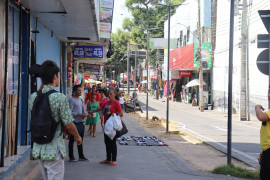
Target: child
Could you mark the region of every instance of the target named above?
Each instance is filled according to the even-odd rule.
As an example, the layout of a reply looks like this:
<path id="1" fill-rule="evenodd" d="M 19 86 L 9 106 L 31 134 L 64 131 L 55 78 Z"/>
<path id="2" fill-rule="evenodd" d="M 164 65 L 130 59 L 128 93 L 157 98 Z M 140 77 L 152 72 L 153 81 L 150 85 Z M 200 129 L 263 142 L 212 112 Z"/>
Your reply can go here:
<path id="1" fill-rule="evenodd" d="M 90 136 L 91 134 L 94 138 L 95 137 L 96 131 L 96 125 L 98 120 L 100 116 L 100 112 L 98 112 L 94 113 L 91 117 L 92 118 L 87 118 L 86 123 L 86 125 L 89 125 Z M 87 104 L 87 107 L 88 111 L 93 111 L 99 108 L 99 103 L 100 102 L 96 101 L 96 94 L 93 93 L 91 97 L 91 102 L 90 100 Z"/>

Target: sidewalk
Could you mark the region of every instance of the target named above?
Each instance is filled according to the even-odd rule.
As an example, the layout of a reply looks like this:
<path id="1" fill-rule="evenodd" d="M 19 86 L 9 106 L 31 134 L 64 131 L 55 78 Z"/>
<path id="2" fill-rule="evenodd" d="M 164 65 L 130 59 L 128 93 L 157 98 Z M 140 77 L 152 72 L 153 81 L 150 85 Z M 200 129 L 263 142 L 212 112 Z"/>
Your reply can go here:
<path id="1" fill-rule="evenodd" d="M 169 121 L 176 123 L 175 127 L 182 132 L 189 134 L 223 152 L 227 154 L 227 124 L 228 120 L 226 112 L 222 112 L 218 110 L 206 110 L 201 113 L 197 106 L 191 106 L 191 104 L 187 104 L 179 102 L 170 101 L 169 117 Z M 255 118 L 257 117 L 251 116 L 251 121 L 240 121 L 238 114 L 232 114 L 232 156 L 250 165 L 255 168 L 258 168 L 259 166 L 257 159 L 261 150 L 259 142 L 260 142 L 260 129 L 261 123 Z M 154 115 L 160 118 L 162 117 L 166 119 L 166 100 L 168 99 L 164 98 L 157 100 L 153 98 L 155 97 L 149 94 L 149 119 Z M 145 111 L 146 93 L 139 93 L 138 96 L 144 111 Z"/>
<path id="2" fill-rule="evenodd" d="M 100 125 L 98 123 L 98 130 L 95 138 L 89 136 L 87 130 L 84 141 L 84 148 L 85 156 L 91 160 L 88 162 L 76 162 L 74 163 L 68 162 L 68 157 L 65 162 L 65 180 L 76 180 L 74 179 L 83 180 L 162 180 L 166 179 L 171 180 L 177 179 L 186 180 L 212 180 L 217 179 L 221 180 L 230 179 L 239 179 L 236 178 L 208 173 L 198 171 L 185 161 L 177 156 L 169 147 L 163 146 L 124 146 L 117 144 L 118 148 L 118 165 L 113 167 L 113 166 L 99 164 L 100 161 L 105 159 L 105 148 L 103 134 L 100 129 Z M 147 133 L 142 126 L 138 124 L 125 113 L 123 119 L 129 130 L 128 136 L 151 136 L 151 134 Z M 75 145 L 75 158 L 79 159 Z M 36 180 L 42 179 L 40 175 Z"/>

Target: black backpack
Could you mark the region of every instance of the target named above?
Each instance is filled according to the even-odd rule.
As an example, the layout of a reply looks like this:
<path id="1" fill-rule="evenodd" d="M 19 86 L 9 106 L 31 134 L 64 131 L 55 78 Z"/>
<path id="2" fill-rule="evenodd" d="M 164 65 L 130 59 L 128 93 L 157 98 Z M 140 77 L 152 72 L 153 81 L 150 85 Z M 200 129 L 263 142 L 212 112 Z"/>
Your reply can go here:
<path id="1" fill-rule="evenodd" d="M 41 90 L 37 92 L 37 96 L 33 104 L 32 110 L 31 113 L 31 125 L 30 123 L 31 129 L 31 136 L 32 142 L 34 142 L 40 144 L 45 144 L 50 143 L 53 139 L 55 135 L 56 130 L 60 122 L 57 123 L 53 118 L 49 102 L 49 95 L 58 91 L 52 90 L 51 90 L 46 93 L 42 93 L 42 90 Z"/>

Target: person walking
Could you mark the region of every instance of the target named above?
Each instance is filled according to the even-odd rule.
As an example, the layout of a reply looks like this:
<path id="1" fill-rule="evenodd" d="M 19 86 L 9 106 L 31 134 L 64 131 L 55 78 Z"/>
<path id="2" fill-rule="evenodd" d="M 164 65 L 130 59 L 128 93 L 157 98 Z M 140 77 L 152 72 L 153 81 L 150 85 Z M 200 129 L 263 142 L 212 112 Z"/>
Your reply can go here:
<path id="1" fill-rule="evenodd" d="M 262 122 L 260 133 L 260 144 L 263 151 L 259 160 L 260 162 L 261 167 L 260 170 L 260 179 L 263 180 L 269 180 L 270 178 L 270 170 L 269 172 L 270 164 L 270 109 L 266 111 L 265 110 L 261 105 L 256 105 L 255 108 L 256 116 L 260 122 L 261 120 Z M 270 103 L 270 87 L 269 85 L 268 94 L 268 100 Z"/>
<path id="2" fill-rule="evenodd" d="M 100 91 L 101 98 L 100 101 L 100 106 L 102 106 L 106 104 L 106 103 L 110 101 L 106 94 L 107 94 L 107 90 L 103 89 Z M 104 132 L 104 110 L 100 111 L 101 113 L 100 112 L 101 118 L 101 122 L 102 132 Z"/>
<path id="3" fill-rule="evenodd" d="M 80 97 L 82 93 L 82 89 L 80 85 L 75 85 L 73 88 L 73 96 L 69 101 L 69 103 L 70 109 L 74 118 L 74 121 L 73 121 L 78 131 L 80 136 L 82 139 L 83 140 L 85 128 L 84 124 L 84 120 L 88 115 L 89 114 L 85 111 L 84 104 L 83 100 Z M 74 137 L 75 136 L 71 135 L 69 137 L 69 145 L 68 143 L 69 151 L 69 156 L 70 162 L 75 162 L 78 160 L 75 160 L 73 153 L 73 149 Z M 81 144 L 77 146 L 79 157 L 79 161 L 86 161 L 89 159 L 85 158 L 85 157 L 83 153 L 83 144 Z"/>
<path id="4" fill-rule="evenodd" d="M 160 98 L 164 97 L 163 96 L 163 86 L 161 86 L 160 89 Z"/>
<path id="5" fill-rule="evenodd" d="M 52 141 L 46 144 L 39 144 L 34 142 L 33 145 L 32 154 L 34 159 L 38 159 L 42 175 L 44 180 L 64 180 L 64 160 L 66 156 L 66 152 L 64 140 L 62 134 L 61 123 L 69 133 L 74 136 L 74 140 L 78 143 L 76 144 L 79 145 L 83 142 L 75 126 L 72 122 L 73 118 L 72 114 L 70 110 L 67 98 L 64 94 L 58 92 L 54 92 L 49 95 L 49 102 L 52 116 L 55 121 L 59 123 Z M 44 85 L 41 91 L 42 94 L 47 93 L 52 90 L 56 91 L 55 88 L 59 86 L 60 78 L 60 70 L 56 64 L 53 61 L 47 60 L 40 67 L 39 72 L 43 85 Z M 30 96 L 29 102 L 29 107 L 32 112 L 34 102 L 35 102 L 37 95 L 37 91 Z"/>
<path id="6" fill-rule="evenodd" d="M 90 136 L 91 134 L 94 138 L 96 135 L 96 128 L 97 122 L 99 118 L 100 116 L 101 118 L 100 112 L 95 112 L 97 113 L 93 113 L 88 119 L 87 117 L 86 124 L 87 125 L 89 125 Z M 95 110 L 99 108 L 99 103 L 100 102 L 96 101 L 96 94 L 92 94 L 91 101 L 87 103 L 87 105 L 88 111 Z"/>
<path id="7" fill-rule="evenodd" d="M 121 106 L 122 110 L 124 110 L 126 100 L 123 94 L 123 92 L 120 92 L 119 101 L 119 102 Z"/>
<path id="8" fill-rule="evenodd" d="M 100 101 L 100 96 L 98 92 L 97 94 L 97 89 L 96 85 L 93 85 L 91 89 L 92 91 L 89 92 L 86 96 L 85 100 L 85 104 L 86 104 L 90 101 L 91 101 L 92 94 L 96 94 L 96 100 L 99 101 Z"/>
<path id="9" fill-rule="evenodd" d="M 105 124 L 111 115 L 113 116 L 116 114 L 117 114 L 121 117 L 123 117 L 123 112 L 119 102 L 115 99 L 117 93 L 114 89 L 110 89 L 109 92 L 109 97 L 110 101 L 103 105 L 99 108 L 96 110 L 88 112 L 91 114 L 98 112 L 104 109 L 105 109 L 105 113 L 104 118 L 105 116 Z M 117 164 L 116 158 L 117 160 L 117 153 L 116 136 L 115 136 L 112 141 L 104 132 L 104 137 L 106 148 L 106 160 L 101 161 L 100 163 L 103 164 L 108 164 L 112 166 L 118 165 Z"/>

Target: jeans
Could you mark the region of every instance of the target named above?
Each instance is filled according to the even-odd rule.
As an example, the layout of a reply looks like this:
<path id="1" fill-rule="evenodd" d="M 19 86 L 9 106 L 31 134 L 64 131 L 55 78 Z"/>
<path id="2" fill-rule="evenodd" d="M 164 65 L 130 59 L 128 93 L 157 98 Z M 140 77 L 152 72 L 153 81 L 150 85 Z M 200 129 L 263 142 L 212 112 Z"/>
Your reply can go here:
<path id="1" fill-rule="evenodd" d="M 125 106 L 124 104 L 120 104 L 122 109 L 123 110 Z"/>
<path id="2" fill-rule="evenodd" d="M 116 161 L 117 155 L 117 150 L 116 139 L 116 135 L 112 141 L 105 133 L 104 136 L 104 137 L 106 148 L 107 159 L 105 160 L 110 161 Z"/>
<path id="3" fill-rule="evenodd" d="M 79 123 L 74 123 L 76 127 L 78 132 L 82 139 L 83 140 L 84 135 L 85 127 L 83 123 L 83 122 Z M 74 136 L 72 135 L 70 135 L 69 140 L 69 156 L 70 160 L 72 158 L 74 158 L 73 151 Z M 83 158 L 84 157 L 83 150 L 83 144 L 82 144 L 78 146 L 77 146 L 79 157 L 79 158 Z"/>

